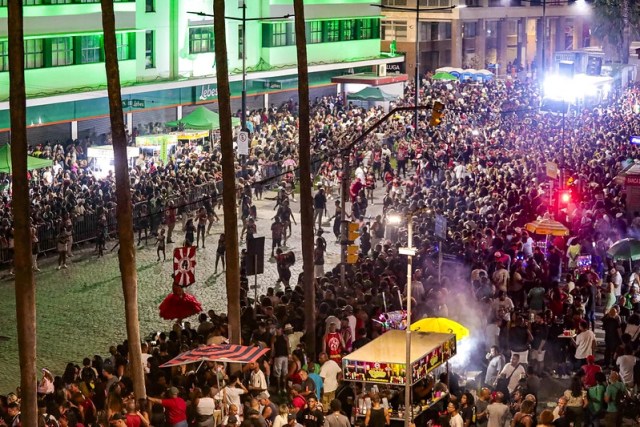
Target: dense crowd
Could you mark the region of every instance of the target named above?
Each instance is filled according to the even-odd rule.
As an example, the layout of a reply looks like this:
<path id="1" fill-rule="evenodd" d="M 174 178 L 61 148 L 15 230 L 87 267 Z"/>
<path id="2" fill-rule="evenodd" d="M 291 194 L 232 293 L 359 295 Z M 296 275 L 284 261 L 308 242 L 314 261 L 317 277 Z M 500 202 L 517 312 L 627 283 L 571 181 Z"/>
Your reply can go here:
<path id="1" fill-rule="evenodd" d="M 340 358 L 383 333 L 382 313 L 403 308 L 407 285 L 411 286 L 415 319 L 427 316 L 450 317 L 471 328 L 471 347 L 459 372 L 475 365 L 483 368 L 481 383 L 463 382 L 455 372 L 426 378 L 413 388 L 417 402 L 444 391 L 449 396 L 415 422 L 423 426 L 428 421 L 452 426 L 619 425 L 640 377 L 636 365 L 640 331 L 640 271 L 607 259 L 606 251 L 618 238 L 640 234 L 640 212 L 628 217 L 624 189 L 615 177 L 638 156 L 627 137 L 639 132 L 640 122 L 634 110 L 640 90 L 633 86 L 608 105 L 574 109 L 565 118 L 537 110 L 540 100 L 535 82 L 512 80 L 475 84 L 433 82 L 427 75 L 423 82 L 422 102 L 443 101 L 447 117 L 438 128 L 429 127 L 426 111 L 415 128 L 411 113 L 396 114 L 353 151 L 348 218 L 361 223 L 360 261 L 347 269 L 346 283 L 340 280 L 339 267 L 324 270 L 325 239 L 323 235 L 327 222 L 339 239 L 340 203 L 329 209 L 342 180 L 340 158 L 322 159 L 322 152 L 331 153 L 382 115 L 382 109 L 362 109 L 333 98 L 316 99 L 312 111 L 314 158 L 319 159 L 314 174 L 316 310 L 317 355 L 308 353 L 304 343 L 303 278 L 291 278 L 291 256 L 281 250 L 294 217 L 288 202 L 294 195 L 296 158 L 296 109 L 294 104 L 251 113 L 252 155 L 237 171 L 239 209 L 243 223 L 242 237 L 250 239 L 255 232 L 253 199 L 262 197 L 262 182 L 270 164 L 281 164 L 287 173 L 280 177 L 271 237 L 280 280 L 252 306 L 246 277 L 242 276 L 242 342 L 270 348 L 268 356 L 235 372 L 216 362 L 180 368 L 160 368 L 163 363 L 194 346 L 224 343 L 228 328 L 226 316 L 212 311 L 200 314 L 197 325 L 179 321 L 169 333 L 150 336 L 143 346 L 148 399 L 138 399 L 132 394 L 127 343 L 111 348 L 109 357 L 86 358 L 81 366 L 69 364 L 61 377 L 45 371 L 39 387 L 41 423 L 50 426 L 104 425 L 133 426 L 265 426 L 345 427 L 356 422 L 372 427 L 390 424 L 390 410 L 407 404 L 393 387 L 377 390 L 341 381 Z M 180 146 L 167 166 L 155 158 L 141 158 L 132 170 L 134 201 L 146 205 L 135 221 L 140 236 L 157 232 L 169 241 L 180 216 L 186 242 L 205 245 L 206 227 L 216 220 L 214 197 L 197 209 L 171 197 L 194 185 L 220 181 L 219 146 L 211 154 Z M 55 168 L 31 175 L 35 221 L 70 220 L 80 204 L 95 212 L 113 207 L 113 179 L 97 180 L 80 166 L 85 146 L 74 144 L 49 149 Z M 413 215 L 415 255 L 411 285 L 406 283 L 406 258 L 397 251 L 407 240 L 406 226 L 394 227 L 386 221 L 391 214 Z M 570 379 L 570 386 L 552 411 L 537 407 L 541 379 L 550 376 Z M 525 224 L 545 215 L 565 223 L 572 237 L 547 239 L 526 231 Z M 571 200 L 552 202 L 554 195 L 546 175 L 546 161 L 556 161 L 563 171 L 562 183 L 572 190 Z M 19 392 L 0 399 L 0 415 L 8 426 L 19 427 Z M 383 187 L 383 214 L 374 218 L 366 213 L 376 188 Z M 439 245 L 434 236 L 435 214 L 447 217 L 447 240 Z M 597 343 L 594 332 L 598 307 L 604 307 L 604 343 Z M 438 278 L 438 250 L 453 256 L 457 261 Z M 372 402 L 365 418 L 357 417 L 353 407 L 360 399 Z M 3 224 L 5 235 L 10 235 L 10 219 L 5 209 Z M 217 244 L 223 268 L 225 246 L 223 236 Z M 595 361 L 597 344 L 604 344 L 604 359 Z M 412 99 L 413 87 L 407 86 L 405 99 Z M 68 239 L 58 251 L 66 255 Z"/>

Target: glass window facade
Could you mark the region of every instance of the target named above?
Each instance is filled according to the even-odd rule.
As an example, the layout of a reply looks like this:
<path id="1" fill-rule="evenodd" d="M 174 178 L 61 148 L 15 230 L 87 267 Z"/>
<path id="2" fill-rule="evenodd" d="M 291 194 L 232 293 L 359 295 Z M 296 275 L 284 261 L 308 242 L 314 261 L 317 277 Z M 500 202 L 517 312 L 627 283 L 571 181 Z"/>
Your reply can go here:
<path id="1" fill-rule="evenodd" d="M 74 60 L 73 37 L 59 37 L 51 39 L 51 66 L 64 66 L 73 64 Z"/>
<path id="2" fill-rule="evenodd" d="M 25 69 L 42 68 L 44 65 L 44 46 L 43 39 L 32 39 L 30 40 L 25 40 L 24 44 L 25 50 L 24 59 L 25 57 Z"/>
<path id="3" fill-rule="evenodd" d="M 155 32 L 152 30 L 147 30 L 145 33 L 145 68 L 150 69 L 155 67 L 155 57 L 154 53 L 155 43 Z"/>
<path id="4" fill-rule="evenodd" d="M 96 35 L 90 36 L 84 36 L 80 37 L 80 51 L 81 49 L 80 63 L 86 64 L 89 63 L 97 63 L 102 61 L 102 36 Z"/>
<path id="5" fill-rule="evenodd" d="M 189 50 L 190 54 L 208 53 L 214 51 L 214 37 L 213 28 L 203 27 L 199 27 L 195 28 L 189 28 Z"/>
<path id="6" fill-rule="evenodd" d="M 306 21 L 306 35 L 308 44 L 313 44 L 346 41 L 376 39 L 380 37 L 380 20 L 376 18 L 366 18 L 362 19 L 320 20 Z M 295 45 L 295 32 L 293 23 L 283 22 L 267 23 L 262 24 L 262 33 L 263 47 L 275 47 Z"/>

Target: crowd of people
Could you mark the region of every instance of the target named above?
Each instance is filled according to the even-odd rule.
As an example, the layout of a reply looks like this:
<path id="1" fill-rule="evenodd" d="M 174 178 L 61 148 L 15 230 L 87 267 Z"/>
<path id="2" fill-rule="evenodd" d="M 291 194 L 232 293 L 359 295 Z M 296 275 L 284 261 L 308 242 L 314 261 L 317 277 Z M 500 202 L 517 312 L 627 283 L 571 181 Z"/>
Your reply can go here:
<path id="1" fill-rule="evenodd" d="M 619 426 L 639 381 L 637 357 L 640 331 L 640 271 L 607 259 L 606 251 L 618 238 L 640 235 L 640 213 L 627 214 L 626 193 L 616 176 L 639 156 L 627 138 L 640 132 L 640 120 L 634 112 L 640 89 L 632 85 L 613 101 L 598 106 L 575 108 L 564 118 L 537 110 L 541 100 L 535 81 L 505 80 L 483 84 L 434 82 L 428 76 L 423 80 L 422 103 L 444 102 L 447 116 L 438 128 L 429 127 L 426 110 L 415 127 L 412 113 L 397 113 L 351 153 L 352 170 L 347 216 L 361 225 L 359 261 L 346 269 L 346 282 L 341 281 L 338 266 L 325 270 L 324 255 L 328 243 L 323 236 L 327 222 L 339 241 L 341 159 L 322 157 L 343 146 L 347 137 L 358 134 L 384 114 L 380 108 L 362 109 L 332 97 L 315 100 L 312 115 L 315 196 L 316 355 L 306 351 L 303 277 L 291 279 L 292 256 L 280 247 L 290 234 L 297 154 L 295 104 L 251 113 L 252 155 L 237 171 L 239 209 L 243 223 L 242 236 L 250 239 L 256 230 L 253 200 L 262 197 L 263 180 L 279 171 L 266 169 L 272 164 L 281 164 L 286 174 L 279 178 L 271 233 L 280 280 L 252 305 L 245 276 L 241 277 L 242 343 L 270 348 L 267 356 L 232 373 L 230 366 L 213 362 L 186 368 L 160 368 L 163 363 L 194 346 L 225 343 L 228 327 L 226 315 L 211 311 L 200 314 L 197 325 L 178 321 L 171 332 L 151 335 L 143 345 L 147 399 L 132 394 L 127 342 L 110 349 L 110 356 L 86 358 L 81 366 L 70 363 L 61 377 L 44 371 L 39 390 L 41 423 L 50 426 L 104 425 L 133 426 L 265 426 L 345 427 L 358 422 L 368 427 L 387 426 L 400 405 L 410 406 L 393 387 L 376 390 L 341 380 L 340 358 L 383 334 L 382 313 L 403 308 L 407 287 L 411 286 L 415 319 L 428 316 L 452 318 L 469 327 L 472 347 L 463 364 L 483 367 L 480 383 L 462 382 L 455 372 L 426 378 L 413 388 L 417 402 L 443 392 L 448 396 L 415 423 L 457 426 Z M 205 154 L 181 146 L 166 166 L 154 158 L 140 160 L 132 170 L 134 201 L 144 205 L 135 221 L 141 237 L 156 233 L 168 244 L 180 218 L 187 243 L 205 246 L 206 226 L 217 220 L 215 189 L 195 208 L 179 196 L 190 187 L 220 181 L 219 148 Z M 70 221 L 79 205 L 98 213 L 113 207 L 113 179 L 97 180 L 79 166 L 83 144 L 50 149 L 56 168 L 32 175 L 34 222 Z M 547 215 L 566 225 L 571 237 L 546 239 L 526 231 L 526 223 Z M 407 260 L 397 249 L 408 242 L 406 225 L 393 226 L 386 220 L 391 214 L 413 215 L 413 283 L 406 283 Z M 550 376 L 571 381 L 552 411 L 540 408 L 541 380 Z M 0 398 L 0 416 L 9 427 L 20 426 L 19 392 Z M 546 161 L 555 161 L 562 167 L 561 183 L 572 191 L 570 200 L 559 201 L 546 176 Z M 447 240 L 438 244 L 434 234 L 435 215 L 447 217 Z M 373 218 L 366 212 L 378 187 L 382 188 L 382 214 Z M 458 261 L 438 276 L 438 250 Z M 371 401 L 366 415 L 354 410 L 358 401 Z M 409 105 L 414 86 L 394 105 Z M 11 235 L 8 209 L 2 222 L 5 236 Z M 604 329 L 604 342 L 596 342 L 595 326 Z M 224 269 L 224 238 L 217 241 Z M 604 345 L 604 359 L 596 360 L 598 345 Z M 598 309 L 607 314 L 596 322 Z M 334 212 L 327 206 L 336 198 Z"/>

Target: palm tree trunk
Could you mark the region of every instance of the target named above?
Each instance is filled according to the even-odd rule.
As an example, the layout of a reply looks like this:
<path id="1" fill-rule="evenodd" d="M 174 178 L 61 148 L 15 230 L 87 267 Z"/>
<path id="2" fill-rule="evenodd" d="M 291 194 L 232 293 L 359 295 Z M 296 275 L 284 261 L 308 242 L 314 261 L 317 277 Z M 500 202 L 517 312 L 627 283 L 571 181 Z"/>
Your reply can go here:
<path id="1" fill-rule="evenodd" d="M 305 307 L 306 347 L 309 355 L 315 356 L 316 335 L 314 262 L 313 207 L 310 151 L 311 147 L 310 134 L 310 112 L 309 89 L 304 6 L 303 0 L 294 0 L 295 26 L 298 73 L 299 119 L 299 151 L 300 181 L 301 229 Z"/>
<path id="2" fill-rule="evenodd" d="M 24 53 L 23 8 L 22 0 L 9 0 L 8 5 L 9 74 L 10 78 L 10 108 L 12 179 L 12 207 L 14 234 L 15 289 L 16 297 L 16 312 L 19 355 L 21 396 L 21 424 L 25 427 L 38 427 L 37 406 L 36 339 L 36 297 L 34 276 L 32 268 L 30 210 L 27 174 L 26 91 L 24 72 Z"/>
<path id="3" fill-rule="evenodd" d="M 622 42 L 621 62 L 624 64 L 629 64 L 629 52 L 631 40 L 630 31 L 630 0 L 622 0 L 621 5 L 621 14 L 623 23 Z"/>
<path id="4" fill-rule="evenodd" d="M 137 295 L 137 276 L 132 213 L 132 206 L 127 154 L 127 141 L 124 124 L 115 32 L 115 21 L 113 5 L 113 0 L 101 0 L 104 38 L 105 65 L 106 71 L 112 136 L 114 155 L 117 205 L 116 212 L 118 235 L 120 246 L 118 253 L 125 307 L 126 326 L 129 350 L 129 360 L 134 387 L 134 392 L 137 399 L 146 397 L 143 367 L 142 364 Z"/>
<path id="5" fill-rule="evenodd" d="M 224 0 L 214 0 L 214 29 L 216 69 L 220 123 L 222 162 L 224 226 L 226 245 L 226 280 L 229 339 L 232 344 L 241 344 L 240 325 L 240 277 L 239 254 L 235 189 L 235 171 L 233 145 L 233 131 L 231 123 L 231 108 L 225 26 L 225 13 Z"/>

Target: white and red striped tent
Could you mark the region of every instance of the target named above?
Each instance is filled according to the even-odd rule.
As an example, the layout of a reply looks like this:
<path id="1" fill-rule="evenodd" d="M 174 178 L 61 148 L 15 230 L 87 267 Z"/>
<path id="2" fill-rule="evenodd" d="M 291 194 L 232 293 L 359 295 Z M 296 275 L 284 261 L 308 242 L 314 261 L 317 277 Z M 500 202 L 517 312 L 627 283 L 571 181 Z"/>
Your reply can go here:
<path id="1" fill-rule="evenodd" d="M 268 352 L 270 348 L 263 348 L 256 346 L 246 346 L 230 344 L 224 344 L 222 345 L 209 345 L 196 348 L 183 353 L 171 360 L 160 366 L 162 368 L 209 361 L 235 363 L 239 363 L 243 364 L 255 362 L 262 356 Z"/>

